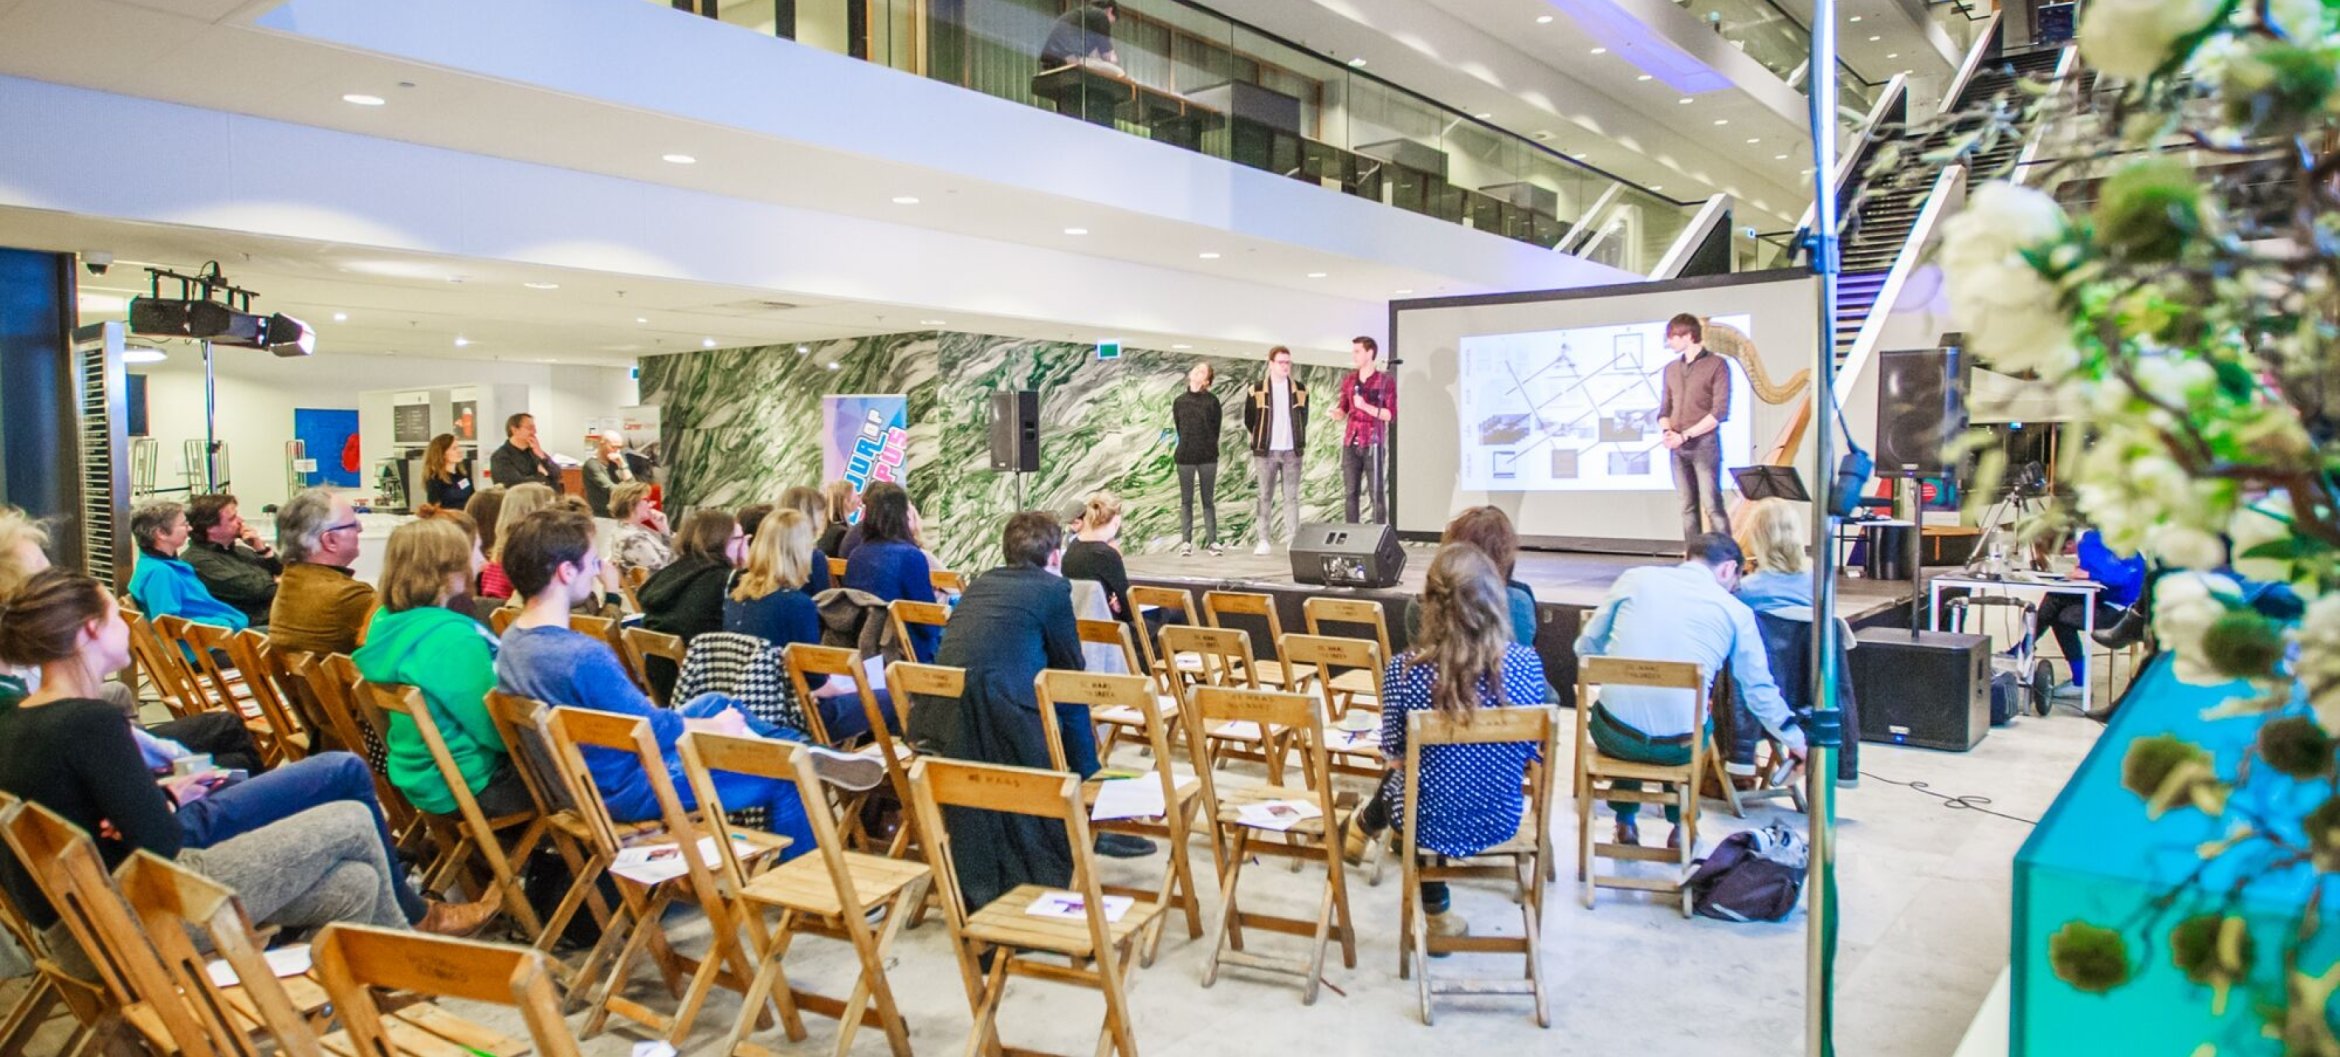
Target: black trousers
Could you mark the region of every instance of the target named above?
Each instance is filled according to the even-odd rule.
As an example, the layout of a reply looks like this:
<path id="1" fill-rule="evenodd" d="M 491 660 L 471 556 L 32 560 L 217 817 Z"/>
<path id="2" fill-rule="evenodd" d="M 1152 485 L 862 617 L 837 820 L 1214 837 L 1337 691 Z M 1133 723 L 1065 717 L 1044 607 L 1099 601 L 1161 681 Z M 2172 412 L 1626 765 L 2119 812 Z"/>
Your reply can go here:
<path id="1" fill-rule="evenodd" d="M 1372 518 L 1373 523 L 1386 523 L 1388 519 L 1386 508 L 1387 492 L 1385 485 L 1386 445 L 1378 444 L 1343 445 L 1341 461 L 1344 484 L 1344 519 L 1351 523 L 1360 523 L 1360 492 L 1370 490 Z"/>

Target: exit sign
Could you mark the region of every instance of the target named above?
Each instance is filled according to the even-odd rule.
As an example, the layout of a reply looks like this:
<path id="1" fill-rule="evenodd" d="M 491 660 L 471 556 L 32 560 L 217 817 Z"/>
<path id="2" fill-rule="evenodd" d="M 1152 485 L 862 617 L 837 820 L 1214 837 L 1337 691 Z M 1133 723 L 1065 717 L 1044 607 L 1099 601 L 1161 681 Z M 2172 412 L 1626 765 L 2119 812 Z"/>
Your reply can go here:
<path id="1" fill-rule="evenodd" d="M 1122 342 L 1117 339 L 1099 341 L 1096 346 L 1098 359 L 1102 361 L 1116 360 L 1120 358 L 1122 351 Z"/>

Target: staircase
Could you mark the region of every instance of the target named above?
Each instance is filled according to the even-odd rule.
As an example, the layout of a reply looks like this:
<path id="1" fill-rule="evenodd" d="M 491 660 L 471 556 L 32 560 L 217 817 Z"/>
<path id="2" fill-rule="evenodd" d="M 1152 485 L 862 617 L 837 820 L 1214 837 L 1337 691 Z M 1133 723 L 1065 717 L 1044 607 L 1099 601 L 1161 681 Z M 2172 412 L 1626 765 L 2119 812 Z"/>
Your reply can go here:
<path id="1" fill-rule="evenodd" d="M 1899 170 L 1872 178 L 1878 189 L 1859 196 L 1841 246 L 1842 259 L 1835 324 L 1835 352 L 1841 366 L 1864 323 L 1874 308 L 1893 264 L 1907 242 L 1939 168 L 1923 156 L 1946 146 L 1967 128 L 1949 125 L 1914 143 L 1905 142 Z M 1959 112 L 1978 105 L 2009 89 L 2022 77 L 2052 78 L 2061 55 L 2060 49 L 2047 47 L 2010 58 L 1992 59 L 1977 67 L 1949 109 Z M 2005 137 L 1988 150 L 1975 154 L 1968 163 L 1970 174 L 2002 174 L 2021 152 L 2031 129 L 2025 135 Z M 1879 144 L 1871 144 L 1858 164 L 1864 169 Z"/>

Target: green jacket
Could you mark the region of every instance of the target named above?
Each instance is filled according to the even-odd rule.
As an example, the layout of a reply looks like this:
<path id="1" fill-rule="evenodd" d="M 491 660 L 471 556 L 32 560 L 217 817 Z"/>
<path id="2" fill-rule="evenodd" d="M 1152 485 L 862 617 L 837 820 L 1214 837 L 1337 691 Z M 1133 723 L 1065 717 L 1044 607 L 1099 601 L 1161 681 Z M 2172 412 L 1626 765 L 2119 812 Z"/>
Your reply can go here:
<path id="1" fill-rule="evenodd" d="M 494 665 L 497 642 L 470 616 L 432 605 L 393 613 L 384 608 L 375 615 L 365 643 L 351 657 L 368 682 L 413 685 L 422 692 L 431 714 L 469 790 L 476 793 L 485 787 L 505 760 L 504 745 L 485 706 L 485 695 L 496 687 Z M 453 814 L 457 803 L 410 718 L 392 714 L 386 739 L 388 776 L 417 809 L 436 814 Z"/>

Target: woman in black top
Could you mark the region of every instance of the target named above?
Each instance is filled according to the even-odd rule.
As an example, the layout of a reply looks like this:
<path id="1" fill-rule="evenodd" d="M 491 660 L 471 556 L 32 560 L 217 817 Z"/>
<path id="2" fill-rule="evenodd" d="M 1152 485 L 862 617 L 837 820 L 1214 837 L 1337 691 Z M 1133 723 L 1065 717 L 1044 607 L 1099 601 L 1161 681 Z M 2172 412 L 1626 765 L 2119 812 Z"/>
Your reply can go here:
<path id="1" fill-rule="evenodd" d="M 677 635 L 687 644 L 700 633 L 724 630 L 724 601 L 734 571 L 744 562 L 747 541 L 732 513 L 702 508 L 691 512 L 676 535 L 676 560 L 652 574 L 637 592 L 644 611 L 644 625 L 648 630 Z"/>
<path id="2" fill-rule="evenodd" d="M 822 494 L 825 505 L 825 524 L 818 536 L 816 548 L 823 556 L 834 558 L 842 556 L 842 544 L 861 505 L 861 497 L 848 480 L 834 480 L 823 487 Z"/>
<path id="3" fill-rule="evenodd" d="M 1222 553 L 1216 530 L 1215 492 L 1222 413 L 1220 401 L 1209 389 L 1215 373 L 1208 362 L 1200 362 L 1187 375 L 1188 391 L 1175 398 L 1172 409 L 1177 441 L 1174 457 L 1181 493 L 1181 555 L 1190 555 L 1193 550 L 1193 523 L 1195 488 L 1199 478 L 1205 526 L 1205 549 L 1214 556 Z"/>
<path id="4" fill-rule="evenodd" d="M 1064 549 L 1060 568 L 1064 578 L 1096 581 L 1104 588 L 1108 607 L 1115 619 L 1131 626 L 1133 635 L 1158 636 L 1160 621 L 1167 615 L 1157 610 L 1143 623 L 1139 622 L 1136 608 L 1129 598 L 1130 580 L 1117 542 L 1122 528 L 1122 509 L 1118 498 L 1106 491 L 1092 494 L 1076 524 L 1076 536 Z"/>
<path id="5" fill-rule="evenodd" d="M 425 491 L 427 502 L 447 510 L 462 510 L 474 494 L 474 485 L 464 466 L 464 454 L 452 433 L 438 435 L 429 443 L 424 460 L 426 470 Z"/>

